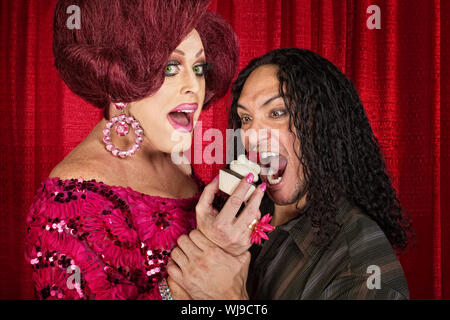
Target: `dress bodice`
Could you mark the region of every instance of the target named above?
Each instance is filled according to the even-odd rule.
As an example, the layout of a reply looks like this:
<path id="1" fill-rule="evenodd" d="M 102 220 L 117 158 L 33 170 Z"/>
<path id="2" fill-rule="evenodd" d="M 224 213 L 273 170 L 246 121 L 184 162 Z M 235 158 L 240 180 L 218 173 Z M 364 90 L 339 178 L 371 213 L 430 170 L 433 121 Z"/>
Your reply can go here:
<path id="1" fill-rule="evenodd" d="M 191 198 L 175 199 L 149 195 L 138 192 L 129 187 L 111 186 L 92 180 L 87 181 L 80 179 L 61 180 L 57 178 L 48 178 L 43 181 L 36 195 L 27 217 L 26 258 L 33 266 L 33 278 L 37 296 L 42 299 L 160 299 L 157 283 L 167 275 L 166 266 L 170 253 L 180 235 L 186 234 L 196 227 L 195 208 L 203 187 L 201 180 L 194 176 L 199 186 L 199 192 Z"/>

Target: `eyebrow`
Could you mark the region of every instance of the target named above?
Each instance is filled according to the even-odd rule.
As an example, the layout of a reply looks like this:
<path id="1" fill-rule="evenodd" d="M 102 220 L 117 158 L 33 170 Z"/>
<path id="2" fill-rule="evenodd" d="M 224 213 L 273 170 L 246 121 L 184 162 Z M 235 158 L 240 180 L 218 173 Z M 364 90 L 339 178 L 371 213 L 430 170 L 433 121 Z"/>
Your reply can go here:
<path id="1" fill-rule="evenodd" d="M 176 49 L 175 48 L 174 52 L 179 54 L 183 56 L 185 56 L 185 54 L 182 50 Z M 195 56 L 195 58 L 199 57 L 200 55 L 200 54 L 204 52 L 204 51 L 203 47 Z"/>
<path id="2" fill-rule="evenodd" d="M 261 107 L 265 107 L 266 106 L 274 100 L 279 98 L 282 96 L 279 94 L 277 94 L 273 96 L 266 101 L 261 105 Z M 238 105 L 237 107 L 240 108 L 244 109 L 244 110 L 248 111 L 248 109 L 243 106 L 239 104 Z"/>

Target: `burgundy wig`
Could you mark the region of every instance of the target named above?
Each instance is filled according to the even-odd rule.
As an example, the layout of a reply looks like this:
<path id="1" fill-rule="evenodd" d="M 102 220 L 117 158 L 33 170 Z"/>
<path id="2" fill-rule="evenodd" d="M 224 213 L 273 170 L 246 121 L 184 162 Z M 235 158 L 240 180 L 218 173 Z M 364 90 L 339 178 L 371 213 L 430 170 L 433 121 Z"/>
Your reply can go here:
<path id="1" fill-rule="evenodd" d="M 107 106 L 112 102 L 130 102 L 141 99 L 156 92 L 164 82 L 164 70 L 170 55 L 188 34 L 195 28 L 200 35 L 205 51 L 206 60 L 212 67 L 206 74 L 205 107 L 213 101 L 226 93 L 238 67 L 238 40 L 230 25 L 217 14 L 206 11 L 210 0 L 61 0 L 56 4 L 54 19 L 53 51 L 55 58 L 55 65 L 62 79 L 72 91 L 95 106 L 104 109 L 107 118 Z M 71 29 L 65 26 L 70 15 L 65 11 L 72 5 L 79 6 L 81 15 L 81 29 Z"/>

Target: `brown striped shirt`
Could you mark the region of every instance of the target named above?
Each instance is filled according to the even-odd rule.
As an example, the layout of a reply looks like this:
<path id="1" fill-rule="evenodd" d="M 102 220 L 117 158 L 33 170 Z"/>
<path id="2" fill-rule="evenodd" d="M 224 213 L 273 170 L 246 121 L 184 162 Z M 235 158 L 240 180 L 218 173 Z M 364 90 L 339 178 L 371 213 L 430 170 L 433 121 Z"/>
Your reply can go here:
<path id="1" fill-rule="evenodd" d="M 304 215 L 298 217 L 276 228 L 262 246 L 253 246 L 250 250 L 252 255 L 247 284 L 247 289 L 251 299 L 409 299 L 409 291 L 403 270 L 392 247 L 384 233 L 377 224 L 350 201 L 343 199 L 338 204 L 339 210 L 335 220 L 343 226 L 328 248 L 316 246 L 313 242 L 314 234 L 317 229 L 313 228 L 308 217 Z"/>

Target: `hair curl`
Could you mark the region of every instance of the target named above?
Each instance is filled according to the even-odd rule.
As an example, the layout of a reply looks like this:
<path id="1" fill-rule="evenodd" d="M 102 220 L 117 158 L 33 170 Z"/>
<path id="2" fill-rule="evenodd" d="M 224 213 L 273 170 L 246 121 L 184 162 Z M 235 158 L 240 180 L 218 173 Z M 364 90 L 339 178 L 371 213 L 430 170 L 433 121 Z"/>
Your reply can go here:
<path id="1" fill-rule="evenodd" d="M 386 235 L 394 249 L 402 250 L 407 247 L 409 235 L 413 234 L 409 214 L 401 205 L 389 177 L 377 139 L 374 135 L 357 92 L 353 84 L 339 69 L 326 59 L 311 51 L 297 48 L 275 49 L 262 56 L 254 59 L 241 71 L 232 87 L 232 94 L 230 127 L 240 128 L 240 121 L 237 111 L 237 103 L 244 85 L 251 72 L 262 65 L 273 64 L 278 66 L 279 91 L 287 107 L 290 117 L 289 131 L 300 141 L 300 154 L 296 153 L 303 167 L 307 200 L 304 212 L 310 217 L 313 227 L 317 227 L 316 242 L 326 247 L 342 227 L 336 222 L 337 202 L 341 196 L 353 201 L 360 209 L 377 223 Z M 402 211 L 406 212 L 408 216 L 402 216 Z"/>
<path id="2" fill-rule="evenodd" d="M 238 40 L 230 25 L 218 15 L 207 11 L 209 0 L 65 0 L 59 0 L 55 9 L 53 27 L 53 51 L 55 59 L 55 65 L 61 77 L 71 90 L 96 107 L 105 108 L 105 117 L 108 118 L 107 107 L 112 102 L 131 102 L 149 96 L 160 88 L 164 80 L 164 69 L 171 53 L 193 29 L 197 30 L 202 40 L 207 61 L 212 68 L 206 73 L 205 108 L 212 102 L 226 93 L 236 72 L 238 63 Z M 71 30 L 66 25 L 69 16 L 66 11 L 70 5 L 79 6 L 81 15 L 81 28 Z"/>

